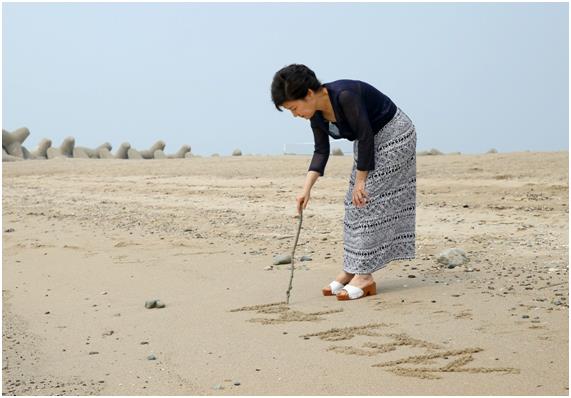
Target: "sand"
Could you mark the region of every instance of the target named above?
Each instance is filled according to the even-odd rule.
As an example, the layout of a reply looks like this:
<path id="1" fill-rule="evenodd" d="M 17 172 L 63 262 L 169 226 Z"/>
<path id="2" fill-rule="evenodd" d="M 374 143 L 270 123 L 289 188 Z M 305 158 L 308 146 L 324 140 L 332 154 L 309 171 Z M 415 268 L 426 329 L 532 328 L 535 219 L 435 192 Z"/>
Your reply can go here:
<path id="1" fill-rule="evenodd" d="M 396 261 L 374 274 L 378 294 L 350 302 L 322 296 L 321 291 L 343 267 L 343 203 L 353 156 L 331 156 L 324 177 L 318 180 L 307 208 L 296 253 L 295 272 L 289 306 L 285 302 L 290 273 L 287 265 L 269 267 L 275 254 L 290 254 L 297 228 L 295 197 L 303 186 L 309 156 L 231 156 L 157 160 L 61 159 L 3 163 L 3 393 L 10 395 L 90 394 L 122 395 L 568 395 L 568 152 L 522 152 L 473 155 L 418 156 L 417 161 L 417 259 Z M 443 268 L 435 261 L 440 252 L 454 246 L 465 250 L 471 262 L 452 269 Z M 144 308 L 147 300 L 161 300 L 166 308 Z M 309 255 L 313 261 L 299 262 L 302 255 Z"/>

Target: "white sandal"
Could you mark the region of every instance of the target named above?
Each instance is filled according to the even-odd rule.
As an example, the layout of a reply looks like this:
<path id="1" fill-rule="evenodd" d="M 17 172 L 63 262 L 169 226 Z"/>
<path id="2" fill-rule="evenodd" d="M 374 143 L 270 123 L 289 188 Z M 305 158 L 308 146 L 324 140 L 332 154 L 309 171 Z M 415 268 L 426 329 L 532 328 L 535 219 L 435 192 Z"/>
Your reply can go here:
<path id="1" fill-rule="evenodd" d="M 368 295 L 372 295 L 376 294 L 376 283 L 372 282 L 371 284 L 366 286 L 362 289 L 352 285 L 348 284 L 342 288 L 340 292 L 336 295 L 338 300 L 351 300 L 360 298 Z"/>
<path id="2" fill-rule="evenodd" d="M 345 285 L 335 280 L 334 281 L 330 283 L 328 288 L 321 289 L 324 296 L 333 296 L 340 292 L 343 288 Z"/>

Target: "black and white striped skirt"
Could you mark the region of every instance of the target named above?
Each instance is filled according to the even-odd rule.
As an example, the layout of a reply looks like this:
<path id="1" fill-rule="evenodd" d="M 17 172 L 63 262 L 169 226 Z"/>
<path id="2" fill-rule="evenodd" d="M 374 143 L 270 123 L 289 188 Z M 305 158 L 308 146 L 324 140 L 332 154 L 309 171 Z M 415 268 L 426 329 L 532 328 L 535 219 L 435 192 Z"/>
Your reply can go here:
<path id="1" fill-rule="evenodd" d="M 383 268 L 392 260 L 415 259 L 416 194 L 416 135 L 415 126 L 407 115 L 399 107 L 394 117 L 374 137 L 375 152 L 375 169 L 370 171 L 366 179 L 365 190 L 369 196 L 365 205 L 359 208 L 352 204 L 352 194 L 357 170 L 358 140 L 354 141 L 354 161 L 348 189 L 344 202 L 345 207 L 344 228 L 344 271 L 354 274 L 368 274 Z"/>

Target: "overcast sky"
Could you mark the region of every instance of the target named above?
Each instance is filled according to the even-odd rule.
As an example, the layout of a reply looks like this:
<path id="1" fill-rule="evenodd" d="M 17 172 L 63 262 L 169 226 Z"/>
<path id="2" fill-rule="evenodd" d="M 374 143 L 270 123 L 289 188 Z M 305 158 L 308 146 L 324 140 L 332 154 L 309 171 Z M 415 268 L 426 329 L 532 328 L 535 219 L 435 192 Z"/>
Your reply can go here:
<path id="1" fill-rule="evenodd" d="M 509 3 L 495 4 L 295 3 L 213 4 L 91 3 L 29 4 L 2 3 L 3 129 L 13 130 L 26 125 L 32 133 L 24 145 L 31 149 L 44 137 L 52 139 L 55 147 L 67 136 L 74 136 L 77 145 L 94 147 L 108 140 L 115 149 L 124 141 L 141 150 L 159 139 L 166 141 L 166 153 L 173 153 L 183 144 L 191 145 L 195 154 L 230 154 L 235 147 L 248 154 L 282 154 L 283 144 L 313 142 L 309 121 L 293 118 L 289 111 L 277 112 L 270 99 L 270 82 L 277 69 L 292 63 L 302 63 L 313 69 L 322 83 L 344 78 L 368 81 L 392 99 L 412 119 L 417 128 L 417 150 L 437 148 L 444 152 L 481 153 L 493 147 L 502 152 L 568 150 L 569 134 L 568 3 Z M 352 148 L 346 140 L 332 142 L 344 148 Z"/>

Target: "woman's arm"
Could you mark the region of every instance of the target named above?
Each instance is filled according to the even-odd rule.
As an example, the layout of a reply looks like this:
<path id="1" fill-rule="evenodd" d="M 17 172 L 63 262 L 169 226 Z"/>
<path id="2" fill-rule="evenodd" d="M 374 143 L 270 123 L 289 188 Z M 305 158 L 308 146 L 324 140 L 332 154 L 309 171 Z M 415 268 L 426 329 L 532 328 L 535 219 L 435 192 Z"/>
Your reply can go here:
<path id="1" fill-rule="evenodd" d="M 330 150 L 329 135 L 319 123 L 316 119 L 311 119 L 311 127 L 313 132 L 314 138 L 314 152 L 310 164 L 308 171 L 314 171 L 318 172 L 320 176 L 324 176 L 324 171 L 330 154 Z"/>
<path id="2" fill-rule="evenodd" d="M 369 171 L 375 169 L 374 148 L 374 133 L 369 120 L 366 107 L 359 94 L 348 90 L 343 90 L 339 96 L 339 101 L 349 125 L 357 137 L 358 143 L 358 148 L 357 170 L 362 171 Z"/>
<path id="3" fill-rule="evenodd" d="M 358 94 L 346 90 L 340 93 L 339 100 L 345 115 L 350 126 L 357 136 L 358 144 L 358 154 L 356 178 L 352 194 L 352 202 L 355 206 L 360 207 L 364 206 L 367 200 L 368 194 L 365 189 L 365 185 L 369 171 L 375 169 L 374 158 L 374 134 L 368 118 L 366 107 Z"/>
<path id="4" fill-rule="evenodd" d="M 301 194 L 297 196 L 296 200 L 297 204 L 297 208 L 298 214 L 301 213 L 301 210 L 306 208 L 310 198 L 310 193 L 313 186 L 316 181 L 319 177 L 320 173 L 316 171 L 310 170 L 307 174 L 303 189 Z"/>
<path id="5" fill-rule="evenodd" d="M 303 189 L 304 192 L 310 192 L 313 186 L 317 180 L 320 176 L 319 172 L 313 171 L 309 171 L 307 174 L 305 182 Z"/>

